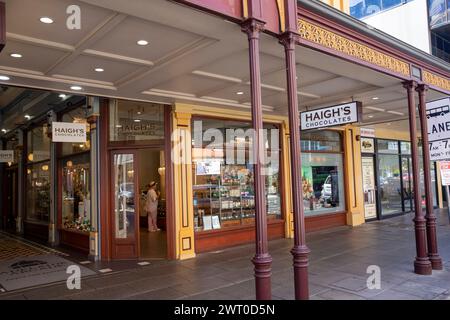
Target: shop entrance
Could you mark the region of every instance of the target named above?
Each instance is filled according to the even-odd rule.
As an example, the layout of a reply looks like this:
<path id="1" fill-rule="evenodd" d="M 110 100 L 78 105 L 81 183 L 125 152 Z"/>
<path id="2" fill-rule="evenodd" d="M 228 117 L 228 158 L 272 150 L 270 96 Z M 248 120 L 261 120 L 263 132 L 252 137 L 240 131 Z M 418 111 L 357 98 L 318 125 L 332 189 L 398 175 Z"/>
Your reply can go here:
<path id="1" fill-rule="evenodd" d="M 5 230 L 11 232 L 15 232 L 16 228 L 16 222 L 18 211 L 18 171 L 17 167 L 13 168 L 8 168 L 5 173 L 4 184 L 4 192 L 3 201 L 4 205 L 2 219 L 3 225 Z"/>
<path id="2" fill-rule="evenodd" d="M 165 259 L 167 255 L 166 201 L 166 184 L 164 151 L 160 148 L 147 148 L 143 149 L 112 151 L 111 163 L 112 191 L 112 209 L 113 243 L 112 250 L 113 258 L 120 259 L 132 259 L 136 258 L 149 259 Z"/>

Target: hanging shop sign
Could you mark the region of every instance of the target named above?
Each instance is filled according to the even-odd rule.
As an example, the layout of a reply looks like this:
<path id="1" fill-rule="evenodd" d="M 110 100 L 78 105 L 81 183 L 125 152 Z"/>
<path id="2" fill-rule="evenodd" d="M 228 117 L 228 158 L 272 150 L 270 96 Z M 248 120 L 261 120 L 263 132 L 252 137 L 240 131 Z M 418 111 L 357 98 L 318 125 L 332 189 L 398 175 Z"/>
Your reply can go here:
<path id="1" fill-rule="evenodd" d="M 450 161 L 441 161 L 439 162 L 440 168 L 442 185 L 449 186 L 450 184 Z"/>
<path id="2" fill-rule="evenodd" d="M 303 130 L 316 129 L 326 127 L 343 125 L 345 124 L 359 122 L 361 115 L 362 106 L 361 102 L 353 102 L 349 103 L 323 108 L 310 111 L 302 112 L 300 116 L 301 118 L 301 129 Z"/>
<path id="3" fill-rule="evenodd" d="M 0 150 L 0 163 L 13 163 L 14 161 L 14 151 L 12 150 Z"/>
<path id="4" fill-rule="evenodd" d="M 450 160 L 450 97 L 430 102 L 426 103 L 426 111 L 428 130 L 428 134 L 430 153 L 430 161 L 446 160 Z"/>
<path id="5" fill-rule="evenodd" d="M 86 123 L 76 123 L 56 122 L 52 122 L 52 142 L 63 142 L 82 143 L 86 143 Z"/>

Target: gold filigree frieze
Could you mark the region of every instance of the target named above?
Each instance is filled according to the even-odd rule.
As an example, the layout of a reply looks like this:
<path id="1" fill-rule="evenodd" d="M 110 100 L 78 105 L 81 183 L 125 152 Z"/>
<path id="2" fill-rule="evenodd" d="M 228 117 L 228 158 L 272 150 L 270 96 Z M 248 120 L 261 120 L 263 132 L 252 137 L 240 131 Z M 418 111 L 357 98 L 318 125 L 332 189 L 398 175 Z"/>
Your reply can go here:
<path id="1" fill-rule="evenodd" d="M 422 71 L 423 81 L 429 85 L 430 85 L 441 88 L 447 91 L 450 91 L 450 80 L 447 78 L 442 77 L 425 70 Z"/>
<path id="2" fill-rule="evenodd" d="M 367 46 L 352 40 L 346 38 L 333 32 L 304 20 L 298 18 L 298 30 L 300 37 L 306 40 L 358 59 L 403 75 L 410 76 L 410 68 L 409 64 L 405 62 L 383 53 L 375 50 Z"/>

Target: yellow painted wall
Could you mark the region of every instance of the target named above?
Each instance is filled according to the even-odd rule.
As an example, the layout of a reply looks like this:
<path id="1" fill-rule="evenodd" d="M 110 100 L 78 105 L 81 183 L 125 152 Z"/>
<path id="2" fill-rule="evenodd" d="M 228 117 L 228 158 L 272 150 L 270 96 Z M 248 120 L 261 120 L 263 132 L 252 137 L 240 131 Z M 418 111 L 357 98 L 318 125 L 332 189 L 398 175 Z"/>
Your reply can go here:
<path id="1" fill-rule="evenodd" d="M 355 139 L 360 133 L 360 128 L 352 125 L 348 125 L 344 127 L 345 169 L 346 198 L 347 210 L 347 224 L 353 226 L 359 225 L 365 222 L 364 214 L 363 193 L 362 179 L 361 158 L 361 147 L 360 142 Z"/>
<path id="2" fill-rule="evenodd" d="M 335 8 L 348 14 L 350 13 L 350 1 L 348 0 L 320 0 L 323 2 Z"/>

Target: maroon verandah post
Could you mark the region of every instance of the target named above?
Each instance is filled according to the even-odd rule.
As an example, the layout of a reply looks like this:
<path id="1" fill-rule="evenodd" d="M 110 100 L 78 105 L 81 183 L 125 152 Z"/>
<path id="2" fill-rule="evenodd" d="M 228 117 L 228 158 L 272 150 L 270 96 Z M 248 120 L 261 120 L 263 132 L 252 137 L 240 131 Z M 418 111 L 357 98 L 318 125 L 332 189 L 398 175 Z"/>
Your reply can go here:
<path id="1" fill-rule="evenodd" d="M 255 206 L 256 244 L 256 252 L 253 260 L 256 291 L 256 300 L 271 300 L 271 270 L 272 258 L 268 251 L 267 221 L 265 191 L 265 177 L 262 173 L 264 156 L 263 122 L 262 111 L 259 43 L 260 32 L 264 29 L 264 22 L 256 18 L 261 16 L 258 10 L 262 7 L 255 3 L 259 1 L 249 1 L 248 5 L 249 9 L 249 18 L 242 23 L 242 31 L 248 35 L 249 47 L 250 80 L 251 92 L 251 104 L 252 122 L 254 133 L 253 138 L 254 170 Z"/>
<path id="2" fill-rule="evenodd" d="M 291 252 L 293 256 L 295 299 L 300 300 L 309 300 L 308 271 L 308 255 L 310 251 L 306 245 L 304 219 L 303 196 L 301 176 L 301 159 L 300 136 L 300 129 L 297 90 L 297 79 L 295 51 L 296 42 L 298 35 L 296 28 L 297 24 L 297 6 L 296 1 L 285 0 L 286 24 L 286 30 L 280 37 L 280 42 L 284 47 L 285 51 L 289 118 L 291 171 L 292 189 L 292 196 L 294 219 L 294 246 Z"/>
<path id="3" fill-rule="evenodd" d="M 442 260 L 438 254 L 436 224 L 436 216 L 433 209 L 432 191 L 431 182 L 430 156 L 428 136 L 428 130 L 426 112 L 426 91 L 428 90 L 428 86 L 421 84 L 416 89 L 419 95 L 419 114 L 421 125 L 421 131 L 422 139 L 424 178 L 425 182 L 426 204 L 426 224 L 428 252 L 428 256 L 432 265 L 432 269 L 437 270 L 442 270 L 443 268 Z"/>
<path id="4" fill-rule="evenodd" d="M 417 139 L 416 112 L 416 108 L 414 96 L 415 92 L 414 91 L 417 86 L 416 81 L 407 81 L 403 83 L 404 88 L 407 89 L 410 133 L 413 174 L 413 181 L 415 216 L 413 220 L 415 224 L 416 252 L 416 257 L 414 263 L 414 272 L 423 275 L 428 275 L 432 273 L 431 263 L 427 255 L 426 240 L 426 232 L 425 219 L 423 213 L 421 201 L 420 179 L 418 150 Z"/>

